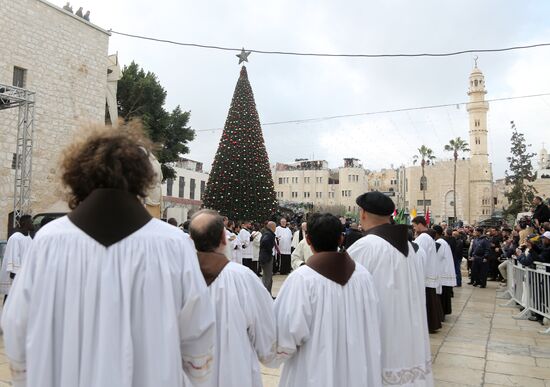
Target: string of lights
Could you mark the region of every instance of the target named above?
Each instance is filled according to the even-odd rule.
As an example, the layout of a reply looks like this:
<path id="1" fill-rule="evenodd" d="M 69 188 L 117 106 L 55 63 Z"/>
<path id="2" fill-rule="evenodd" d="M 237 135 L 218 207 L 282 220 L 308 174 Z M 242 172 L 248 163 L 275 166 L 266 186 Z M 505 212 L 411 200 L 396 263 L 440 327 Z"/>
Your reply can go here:
<path id="1" fill-rule="evenodd" d="M 460 107 L 468 104 L 470 102 L 460 102 L 456 103 L 453 103 L 402 108 L 383 110 L 359 113 L 338 115 L 303 119 L 270 122 L 262 123 L 261 126 L 267 126 L 287 124 L 300 124 L 314 122 L 319 122 L 344 118 L 350 118 L 362 116 L 385 114 L 423 110 L 450 107 Z M 487 102 L 494 102 L 539 97 L 550 96 L 550 92 L 544 93 L 518 96 L 504 97 L 485 100 Z M 196 129 L 195 132 L 210 132 L 223 130 L 223 128 L 212 128 L 208 129 Z"/>
<path id="2" fill-rule="evenodd" d="M 438 53 L 390 53 L 386 54 L 346 53 L 324 53 L 302 52 L 251 49 L 245 51 L 259 54 L 281 55 L 294 56 L 327 57 L 367 58 L 384 58 L 407 57 L 444 57 L 475 53 L 491 53 L 511 51 L 529 49 L 550 46 L 550 42 L 527 45 L 522 45 L 499 48 L 477 49 L 468 49 L 450 52 Z M 112 30 L 108 31 L 117 35 L 133 38 L 187 47 L 191 47 L 224 51 L 235 51 L 240 52 L 242 48 L 229 47 L 194 43 L 188 43 L 133 34 Z"/>

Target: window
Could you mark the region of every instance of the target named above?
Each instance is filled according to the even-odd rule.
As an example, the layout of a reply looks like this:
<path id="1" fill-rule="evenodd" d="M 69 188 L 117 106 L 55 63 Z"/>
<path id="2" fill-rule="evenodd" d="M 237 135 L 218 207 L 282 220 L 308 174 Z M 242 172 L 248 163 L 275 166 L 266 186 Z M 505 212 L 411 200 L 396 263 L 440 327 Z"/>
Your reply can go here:
<path id="1" fill-rule="evenodd" d="M 334 192 L 330 192 L 328 193 L 329 197 L 330 198 L 334 198 Z"/>
<path id="2" fill-rule="evenodd" d="M 189 198 L 193 200 L 195 199 L 195 179 L 190 179 L 190 187 Z"/>
<path id="3" fill-rule="evenodd" d="M 279 182 L 279 184 L 283 184 L 283 178 L 280 177 L 278 180 Z"/>
<path id="4" fill-rule="evenodd" d="M 201 181 L 200 190 L 200 200 L 202 200 L 205 190 L 206 183 L 205 181 Z"/>
<path id="5" fill-rule="evenodd" d="M 318 199 L 322 198 L 322 192 L 316 192 L 316 198 L 320 198 Z"/>
<path id="6" fill-rule="evenodd" d="M 477 88 L 478 84 L 478 80 L 476 80 L 478 79 L 474 80 L 474 84 Z"/>
<path id="7" fill-rule="evenodd" d="M 351 197 L 351 190 L 343 190 L 342 193 L 342 197 Z"/>
<path id="8" fill-rule="evenodd" d="M 298 198 L 298 192 L 292 192 L 292 198 Z"/>
<path id="9" fill-rule="evenodd" d="M 13 78 L 13 86 L 24 88 L 26 83 L 26 74 L 27 70 L 16 66 L 14 67 Z"/>
<path id="10" fill-rule="evenodd" d="M 286 184 L 290 183 L 289 182 L 289 178 L 288 177 L 284 178 L 285 185 Z"/>
<path id="11" fill-rule="evenodd" d="M 420 180 L 420 190 L 423 191 L 427 190 L 427 180 L 426 176 L 422 176 Z"/>
<path id="12" fill-rule="evenodd" d="M 427 206 L 431 206 L 431 200 L 426 199 L 425 204 L 423 200 L 417 200 L 417 206 L 421 206 L 425 205 Z"/>
<path id="13" fill-rule="evenodd" d="M 172 196 L 173 186 L 173 179 L 167 179 L 167 196 Z"/>
<path id="14" fill-rule="evenodd" d="M 475 119 L 474 122 L 474 126 L 476 127 L 480 127 L 480 121 L 479 119 Z"/>
<path id="15" fill-rule="evenodd" d="M 316 180 L 317 183 L 322 183 L 322 177 L 317 177 Z"/>
<path id="16" fill-rule="evenodd" d="M 185 197 L 184 196 L 185 178 L 183 177 L 179 177 L 179 189 L 178 196 L 181 198 Z"/>
<path id="17" fill-rule="evenodd" d="M 304 198 L 309 198 L 310 196 L 310 192 L 304 192 Z"/>
<path id="18" fill-rule="evenodd" d="M 310 182 L 310 177 L 304 177 L 304 182 L 305 184 L 309 184 Z"/>
<path id="19" fill-rule="evenodd" d="M 12 159 L 11 168 L 15 170 L 16 168 L 20 166 L 20 163 L 18 163 L 17 153 L 13 153 Z"/>

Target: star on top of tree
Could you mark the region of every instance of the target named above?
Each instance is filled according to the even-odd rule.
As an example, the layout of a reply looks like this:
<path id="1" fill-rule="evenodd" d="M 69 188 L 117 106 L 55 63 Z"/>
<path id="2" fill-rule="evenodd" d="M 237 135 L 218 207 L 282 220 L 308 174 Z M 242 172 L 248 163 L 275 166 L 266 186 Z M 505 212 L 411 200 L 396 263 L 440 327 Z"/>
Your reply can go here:
<path id="1" fill-rule="evenodd" d="M 245 51 L 244 47 L 243 46 L 241 53 L 240 53 L 236 55 L 239 59 L 239 65 L 244 62 L 248 62 L 248 57 L 251 53 L 251 51 Z"/>

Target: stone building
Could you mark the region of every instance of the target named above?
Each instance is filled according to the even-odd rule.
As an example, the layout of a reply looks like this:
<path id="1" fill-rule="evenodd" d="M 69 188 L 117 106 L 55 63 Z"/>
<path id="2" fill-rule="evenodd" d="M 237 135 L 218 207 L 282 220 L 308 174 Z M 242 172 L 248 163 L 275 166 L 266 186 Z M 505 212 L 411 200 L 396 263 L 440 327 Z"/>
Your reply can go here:
<path id="1" fill-rule="evenodd" d="M 168 179 L 162 184 L 163 204 L 163 217 L 167 219 L 171 218 L 175 218 L 179 224 L 184 222 L 193 215 L 192 214 L 200 209 L 202 205 L 202 197 L 209 177 L 208 173 L 203 171 L 203 163 L 196 161 L 183 158 L 173 166 L 176 171 L 176 179 Z"/>
<path id="2" fill-rule="evenodd" d="M 367 175 L 370 191 L 379 191 L 384 193 L 392 199 L 398 207 L 400 202 L 401 196 L 401 192 L 399 188 L 399 169 L 392 168 L 388 168 L 377 171 L 369 171 Z"/>
<path id="3" fill-rule="evenodd" d="M 336 169 L 330 169 L 327 162 L 323 160 L 298 160 L 294 163 L 277 163 L 273 172 L 273 177 L 276 194 L 280 204 L 284 206 L 288 203 L 301 204 L 312 206 L 319 210 L 356 214 L 358 210 L 355 200 L 357 196 L 367 191 L 368 187 L 367 178 L 367 172 L 356 158 L 346 158 L 343 166 Z"/>
<path id="4" fill-rule="evenodd" d="M 488 130 L 487 123 L 487 113 L 489 106 L 485 99 L 486 90 L 484 77 L 476 64 L 469 77 L 468 93 L 470 101 L 467 106 L 467 111 L 469 115 L 469 139 L 470 157 L 460 158 L 457 162 L 456 197 L 453 188 L 453 178 L 454 160 L 438 160 L 425 166 L 425 180 L 421 185 L 422 167 L 418 165 L 374 172 L 369 175 L 369 183 L 372 189 L 386 192 L 393 188 L 395 202 L 399 208 L 403 208 L 409 213 L 415 208 L 418 215 L 424 215 L 424 205 L 429 209 L 432 220 L 437 223 L 443 221 L 452 222 L 454 218 L 454 200 L 457 204 L 457 219 L 472 224 L 492 216 L 494 205 L 492 165 L 489 163 L 487 141 Z M 373 186 L 373 181 L 379 181 L 379 186 Z M 425 193 L 426 201 L 424 204 L 423 189 Z"/>
<path id="5" fill-rule="evenodd" d="M 537 195 L 538 195 L 546 199 L 550 199 L 550 160 L 548 152 L 543 144 L 542 148 L 538 154 L 538 166 L 536 174 L 536 179 L 533 183 L 533 185 L 537 191 Z"/>
<path id="6" fill-rule="evenodd" d="M 108 87 L 112 95 L 117 80 L 115 75 L 108 81 L 108 68 L 118 68 L 115 57 L 108 58 L 109 32 L 44 0 L 0 0 L 0 23 L 2 27 L 2 43 L 0 47 L 0 83 L 22 87 L 36 93 L 33 149 L 32 154 L 32 212 L 37 213 L 46 210 L 61 199 L 57 169 L 60 153 L 82 124 L 105 122 L 107 109 L 113 111 L 112 106 L 116 106 L 116 101 L 107 101 Z M 14 169 L 14 153 L 16 149 L 17 127 L 17 108 L 0 111 L 0 238 L 7 236 L 8 214 L 13 211 Z"/>

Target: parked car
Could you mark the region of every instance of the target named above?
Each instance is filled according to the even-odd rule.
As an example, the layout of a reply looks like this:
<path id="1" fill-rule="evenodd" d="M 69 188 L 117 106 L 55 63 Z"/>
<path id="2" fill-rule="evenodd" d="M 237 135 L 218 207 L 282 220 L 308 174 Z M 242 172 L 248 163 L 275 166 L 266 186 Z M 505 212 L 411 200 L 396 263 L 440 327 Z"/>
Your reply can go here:
<path id="1" fill-rule="evenodd" d="M 62 212 L 48 212 L 44 213 L 40 213 L 33 216 L 33 222 L 35 230 L 35 233 L 39 230 L 42 225 L 46 222 L 65 216 L 68 213 Z"/>
<path id="2" fill-rule="evenodd" d="M 504 221 L 501 217 L 491 217 L 491 218 L 480 221 L 477 225 L 477 226 L 486 228 L 489 227 L 500 227 L 503 225 Z"/>

